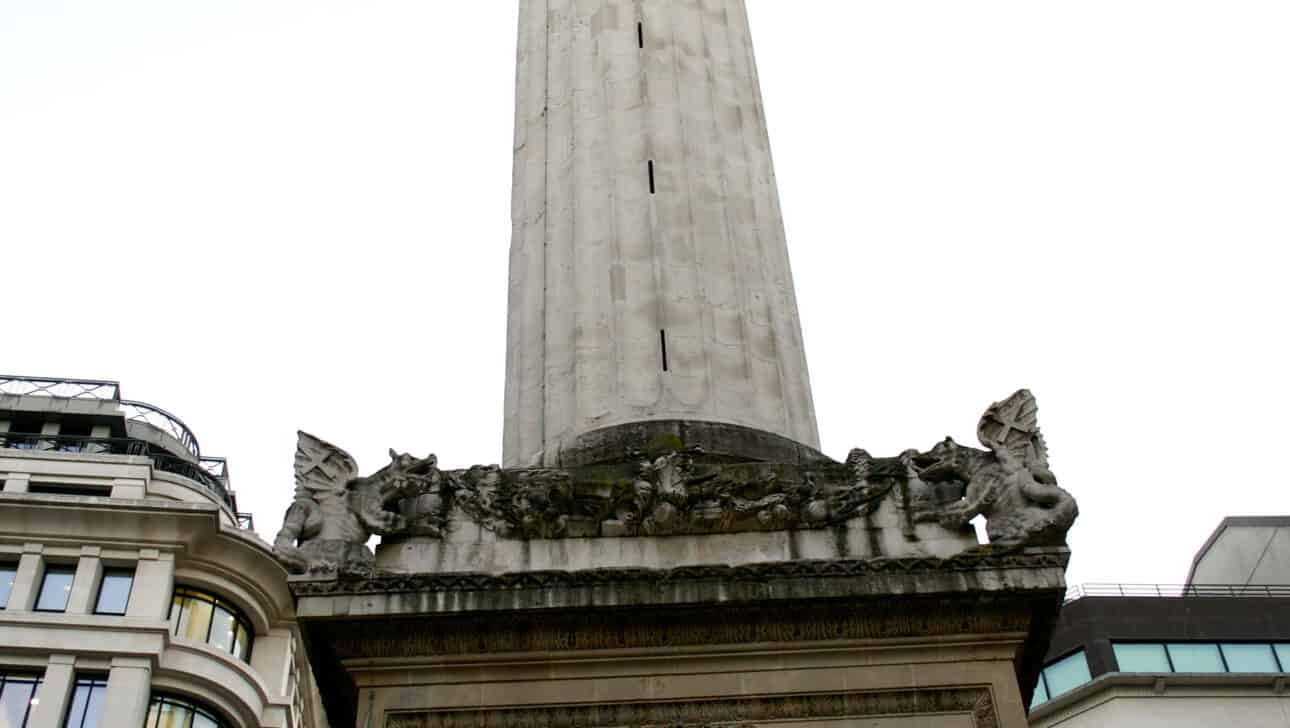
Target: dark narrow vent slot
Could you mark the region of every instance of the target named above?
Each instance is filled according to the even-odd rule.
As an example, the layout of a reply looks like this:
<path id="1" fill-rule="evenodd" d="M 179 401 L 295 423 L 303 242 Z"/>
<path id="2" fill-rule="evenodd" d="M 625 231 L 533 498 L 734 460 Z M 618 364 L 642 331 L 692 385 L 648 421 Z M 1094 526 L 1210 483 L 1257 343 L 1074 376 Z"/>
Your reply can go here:
<path id="1" fill-rule="evenodd" d="M 648 162 L 649 188 L 650 194 L 655 194 L 656 190 L 654 167 L 654 163 L 652 160 Z"/>
<path id="2" fill-rule="evenodd" d="M 661 356 L 662 368 L 665 372 L 669 370 L 669 367 L 667 351 L 666 336 L 665 330 L 660 330 Z"/>
<path id="3" fill-rule="evenodd" d="M 638 22 L 637 27 L 638 40 L 638 44 L 639 48 L 643 49 L 644 47 L 643 22 Z"/>

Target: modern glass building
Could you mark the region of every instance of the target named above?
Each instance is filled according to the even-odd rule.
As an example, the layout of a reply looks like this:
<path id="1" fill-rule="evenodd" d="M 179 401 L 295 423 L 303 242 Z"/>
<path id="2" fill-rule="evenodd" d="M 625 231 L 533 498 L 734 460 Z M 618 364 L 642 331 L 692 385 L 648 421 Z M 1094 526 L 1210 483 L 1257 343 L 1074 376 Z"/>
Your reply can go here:
<path id="1" fill-rule="evenodd" d="M 1290 574 L 1290 517 L 1240 517 L 1225 519 L 1196 557 L 1188 585 L 1092 585 L 1073 589 L 1062 611 L 1031 706 L 1031 726 L 1074 728 L 1113 726 L 1290 726 Z"/>

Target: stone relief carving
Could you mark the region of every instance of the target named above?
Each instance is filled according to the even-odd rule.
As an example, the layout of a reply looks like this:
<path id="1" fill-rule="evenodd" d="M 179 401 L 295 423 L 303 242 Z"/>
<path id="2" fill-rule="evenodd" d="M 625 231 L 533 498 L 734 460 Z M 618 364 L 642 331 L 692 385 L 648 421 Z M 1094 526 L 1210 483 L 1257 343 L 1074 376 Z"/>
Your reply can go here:
<path id="1" fill-rule="evenodd" d="M 491 465 L 441 472 L 433 455 L 423 459 L 391 452 L 392 464 L 362 479 L 352 458 L 341 449 L 301 432 L 296 457 L 297 493 L 274 549 L 292 571 L 370 569 L 372 556 L 364 544 L 372 534 L 440 538 L 466 520 L 511 540 L 727 533 L 822 528 L 872 514 L 885 503 L 892 502 L 905 538 L 916 540 L 916 523 L 933 523 L 959 530 L 977 515 L 985 515 L 991 546 L 1002 548 L 1061 544 L 1078 513 L 1074 499 L 1056 484 L 1039 430 L 1034 396 L 1023 389 L 988 409 L 978 425 L 978 437 L 988 451 L 962 446 L 948 438 L 927 452 L 909 450 L 894 458 L 877 458 L 858 448 L 843 462 L 781 463 L 720 461 L 693 447 L 654 452 L 628 451 L 618 462 L 572 468 L 504 469 Z"/>
<path id="2" fill-rule="evenodd" d="M 858 719 L 881 716 L 921 716 L 955 714 L 968 714 L 974 728 L 997 728 L 999 722 L 988 687 L 972 688 L 929 688 L 920 690 L 818 693 L 734 697 L 721 699 L 492 708 L 460 710 L 401 712 L 388 715 L 386 728 L 504 728 L 510 726 L 529 726 L 533 728 L 596 728 L 602 726 L 627 726 L 633 728 L 703 728 L 720 726 L 730 728 L 753 728 L 762 722 Z"/>
<path id="3" fill-rule="evenodd" d="M 373 558 L 365 543 L 374 534 L 384 535 L 407 532 L 407 518 L 392 510 L 402 500 L 436 492 L 441 480 L 435 456 L 420 459 L 390 450 L 391 463 L 370 476 L 358 477 L 358 465 L 347 452 L 308 433 L 299 432 L 295 458 L 296 494 L 274 543 L 274 550 L 280 561 L 292 572 L 362 572 L 370 570 Z"/>
<path id="4" fill-rule="evenodd" d="M 1036 400 L 1028 390 L 1020 390 L 1004 401 L 995 403 L 986 412 L 978 425 L 978 438 L 989 452 L 963 446 L 948 438 L 928 452 L 913 458 L 919 478 L 925 482 L 950 483 L 962 489 L 963 497 L 942 506 L 922 510 L 915 518 L 920 521 L 936 521 L 949 528 L 959 528 L 979 514 L 987 518 L 986 529 L 991 545 L 1000 547 L 1061 545 L 1078 514 L 1078 508 L 1072 496 L 1059 486 L 1048 466 L 1047 450 L 1038 426 Z"/>

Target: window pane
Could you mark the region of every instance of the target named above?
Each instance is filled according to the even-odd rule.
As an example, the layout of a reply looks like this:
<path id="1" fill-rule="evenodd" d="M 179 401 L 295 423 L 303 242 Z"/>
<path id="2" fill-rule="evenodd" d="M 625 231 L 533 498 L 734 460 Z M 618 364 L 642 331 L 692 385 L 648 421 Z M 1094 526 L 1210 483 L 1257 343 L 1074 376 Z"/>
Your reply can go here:
<path id="1" fill-rule="evenodd" d="M 1030 706 L 1032 710 L 1036 707 L 1048 701 L 1049 697 L 1042 676 L 1037 682 Z"/>
<path id="2" fill-rule="evenodd" d="M 192 728 L 220 728 L 219 724 L 207 716 L 198 713 L 194 718 Z"/>
<path id="3" fill-rule="evenodd" d="M 1274 646 L 1276 654 L 1280 663 L 1280 672 L 1290 672 L 1290 644 L 1278 644 Z"/>
<path id="4" fill-rule="evenodd" d="M 175 595 L 172 599 L 172 604 L 169 615 L 170 627 L 172 634 L 179 634 L 178 628 L 179 622 L 184 609 L 185 599 L 179 595 Z"/>
<path id="5" fill-rule="evenodd" d="M 70 728 L 81 728 L 81 720 L 86 712 L 91 690 L 90 686 L 79 684 L 75 688 L 70 708 L 68 710 L 67 717 L 64 725 Z"/>
<path id="6" fill-rule="evenodd" d="M 184 600 L 176 635 L 182 638 L 197 641 L 205 641 L 208 633 L 213 607 L 210 603 L 188 598 Z"/>
<path id="7" fill-rule="evenodd" d="M 16 728 L 24 727 L 31 700 L 34 695 L 39 682 L 32 678 L 16 678 L 12 676 L 3 676 L 3 686 L 0 690 L 0 725 Z"/>
<path id="8" fill-rule="evenodd" d="M 215 607 L 213 619 L 210 630 L 209 643 L 222 650 L 231 652 L 236 638 L 236 624 L 233 615 L 221 607 Z"/>
<path id="9" fill-rule="evenodd" d="M 65 567 L 51 567 L 46 569 L 35 608 L 39 611 L 51 611 L 60 612 L 66 609 L 75 570 Z"/>
<path id="10" fill-rule="evenodd" d="M 79 678 L 76 682 L 71 703 L 64 722 L 64 728 L 98 728 L 102 709 L 102 704 L 106 688 L 106 681 L 101 678 Z"/>
<path id="11" fill-rule="evenodd" d="M 1259 673 L 1278 672 L 1271 646 L 1266 644 L 1223 644 L 1221 647 L 1229 672 Z"/>
<path id="12" fill-rule="evenodd" d="M 6 565 L 0 565 L 0 609 L 6 608 L 16 575 L 16 568 Z"/>
<path id="13" fill-rule="evenodd" d="M 1163 644 L 1126 644 L 1114 643 L 1113 649 L 1120 672 L 1169 673 L 1170 668 Z"/>
<path id="14" fill-rule="evenodd" d="M 133 579 L 133 572 L 111 571 L 104 574 L 100 588 L 95 610 L 99 614 L 108 614 L 125 615 Z"/>
<path id="15" fill-rule="evenodd" d="M 237 630 L 237 638 L 233 648 L 233 652 L 234 656 L 243 661 L 247 661 L 249 657 L 249 653 L 250 641 L 248 632 L 245 626 L 239 623 Z"/>
<path id="16" fill-rule="evenodd" d="M 1054 663 L 1043 671 L 1051 697 L 1056 697 L 1090 681 L 1091 677 L 1084 652 L 1080 651 Z"/>
<path id="17" fill-rule="evenodd" d="M 1176 673 L 1204 673 L 1225 672 L 1217 644 L 1168 644 L 1168 652 Z"/>
<path id="18" fill-rule="evenodd" d="M 159 706 L 158 719 L 156 728 L 190 728 L 192 715 L 190 711 L 185 707 L 171 703 L 164 703 Z"/>
<path id="19" fill-rule="evenodd" d="M 88 707 L 85 714 L 84 722 L 79 728 L 98 728 L 101 722 L 102 708 L 106 690 L 106 686 L 105 682 L 99 682 L 93 687 Z"/>

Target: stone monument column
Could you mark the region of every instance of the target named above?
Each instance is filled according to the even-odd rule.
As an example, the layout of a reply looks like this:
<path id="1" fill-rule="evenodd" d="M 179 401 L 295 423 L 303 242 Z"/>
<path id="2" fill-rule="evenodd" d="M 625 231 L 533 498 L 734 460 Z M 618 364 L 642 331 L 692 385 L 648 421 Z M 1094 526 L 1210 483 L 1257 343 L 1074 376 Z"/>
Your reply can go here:
<path id="1" fill-rule="evenodd" d="M 757 458 L 768 434 L 816 449 L 818 432 L 744 0 L 521 0 L 518 60 L 503 464 L 512 466 L 568 464 L 567 451 L 586 445 L 588 433 L 641 423 L 714 423 L 686 437 L 687 443 Z"/>

